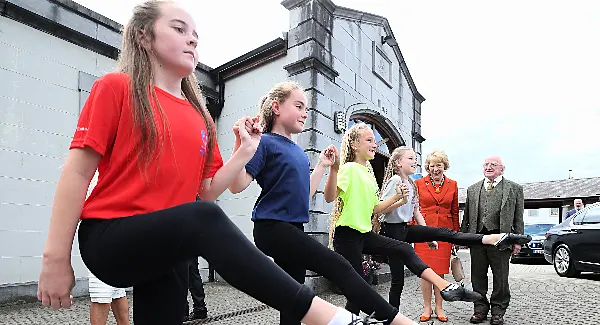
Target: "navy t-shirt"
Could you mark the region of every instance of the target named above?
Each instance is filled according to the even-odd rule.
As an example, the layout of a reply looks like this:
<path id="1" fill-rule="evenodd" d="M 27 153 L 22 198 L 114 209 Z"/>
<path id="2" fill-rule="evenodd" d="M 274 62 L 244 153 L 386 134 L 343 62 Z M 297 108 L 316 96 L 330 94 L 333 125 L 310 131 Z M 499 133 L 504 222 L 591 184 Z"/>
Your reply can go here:
<path id="1" fill-rule="evenodd" d="M 259 145 L 255 154 L 246 166 L 246 171 L 253 176 L 262 189 L 253 210 L 252 221 L 263 219 L 307 223 L 309 219 L 310 167 L 308 156 L 298 145 L 286 137 L 273 133 L 267 133 L 262 135 Z"/>

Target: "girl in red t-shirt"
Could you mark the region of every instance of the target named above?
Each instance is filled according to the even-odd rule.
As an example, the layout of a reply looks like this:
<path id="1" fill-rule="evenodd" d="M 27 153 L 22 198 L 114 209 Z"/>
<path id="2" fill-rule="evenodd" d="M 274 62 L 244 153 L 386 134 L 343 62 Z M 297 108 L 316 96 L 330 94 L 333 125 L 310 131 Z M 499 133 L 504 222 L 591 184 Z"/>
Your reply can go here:
<path id="1" fill-rule="evenodd" d="M 256 118 L 243 117 L 234 126 L 236 141 L 231 159 L 224 165 L 216 141 L 215 126 L 204 104 L 193 73 L 198 61 L 196 27 L 191 15 L 171 2 L 148 1 L 135 7 L 133 16 L 125 28 L 118 72 L 105 75 L 96 81 L 81 114 L 64 168 L 57 185 L 47 241 L 44 250 L 37 298 L 55 309 L 71 306 L 74 274 L 70 258 L 75 231 L 80 220 L 78 235 L 81 256 L 88 269 L 102 281 L 116 287 L 134 287 L 134 321 L 137 325 L 154 324 L 182 324 L 187 293 L 187 260 L 199 256 L 205 258 L 228 283 L 272 307 L 301 319 L 305 324 L 363 324 L 355 315 L 317 298 L 311 290 L 295 281 L 255 247 L 212 201 L 216 199 L 241 172 L 255 152 L 262 132 Z M 86 201 L 86 191 L 97 168 L 99 174 L 98 183 Z M 196 194 L 207 201 L 195 201 Z"/>

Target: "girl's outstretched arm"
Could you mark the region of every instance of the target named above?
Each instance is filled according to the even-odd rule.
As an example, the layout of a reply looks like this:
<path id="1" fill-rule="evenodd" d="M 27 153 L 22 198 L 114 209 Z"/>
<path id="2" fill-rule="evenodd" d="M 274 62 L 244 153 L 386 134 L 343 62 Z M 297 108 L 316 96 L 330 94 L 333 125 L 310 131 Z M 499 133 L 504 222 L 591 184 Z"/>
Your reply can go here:
<path id="1" fill-rule="evenodd" d="M 245 127 L 239 127 L 235 137 L 239 134 L 239 146 L 236 138 L 236 147 L 234 147 L 234 152 L 231 157 L 216 173 L 213 177 L 202 181 L 201 197 L 205 200 L 214 201 L 230 186 L 236 189 L 242 188 L 243 183 L 247 183 L 240 191 L 246 188 L 253 179 L 248 180 L 249 176 L 245 170 L 245 166 L 254 155 L 259 144 L 261 135 L 261 130 L 255 118 L 245 117 L 238 121 L 237 125 Z"/>
<path id="2" fill-rule="evenodd" d="M 381 208 L 381 213 L 387 214 L 390 213 L 404 204 L 408 203 L 408 199 L 409 191 L 408 186 L 402 182 L 397 178 L 393 177 L 387 182 L 382 190 L 382 202 L 389 198 L 395 194 L 397 185 L 400 185 L 400 188 L 403 194 L 402 198 L 386 208 Z"/>
<path id="3" fill-rule="evenodd" d="M 407 201 L 407 197 L 408 193 L 406 193 L 402 188 L 402 184 L 398 182 L 395 186 L 395 193 L 387 199 L 379 202 L 374 208 L 373 214 L 377 214 L 382 213 L 387 210 L 389 210 L 392 205 L 398 202 Z M 406 203 L 407 202 L 397 205 L 399 206 Z"/>
<path id="4" fill-rule="evenodd" d="M 387 214 L 391 212 L 405 204 L 408 203 L 408 199 L 406 197 L 402 197 L 404 198 L 398 201 L 397 201 L 391 205 L 387 208 L 381 210 L 381 213 Z"/>
<path id="5" fill-rule="evenodd" d="M 338 168 L 334 168 L 333 165 L 330 169 L 328 177 L 326 181 L 324 192 L 325 201 L 328 203 L 333 202 L 339 195 L 340 191 L 338 187 L 337 186 L 337 182 Z"/>
<path id="6" fill-rule="evenodd" d="M 426 223 L 424 217 L 421 212 L 420 209 L 420 205 L 417 203 L 416 205 L 415 203 L 413 214 L 413 216 L 418 225 L 425 226 L 426 226 Z M 419 202 L 418 199 L 417 197 L 417 201 L 418 203 Z"/>
<path id="7" fill-rule="evenodd" d="M 333 162 L 330 168 L 328 177 L 326 181 L 324 192 L 324 196 L 327 203 L 333 202 L 339 195 L 340 191 L 337 185 L 337 178 L 340 165 L 340 157 L 339 152 L 335 146 L 331 145 L 325 150 L 331 150 L 327 155 L 333 154 Z M 331 157 L 328 158 L 331 159 Z"/>
<path id="8" fill-rule="evenodd" d="M 322 150 L 319 156 L 319 160 L 315 168 L 311 174 L 310 179 L 310 198 L 312 198 L 316 192 L 325 172 L 326 168 L 332 167 L 336 162 L 337 150 L 334 145 L 329 145 L 326 149 Z"/>
<path id="9" fill-rule="evenodd" d="M 48 238 L 43 252 L 44 256 L 57 256 L 63 258 L 70 258 L 71 250 L 76 228 L 79 221 L 89 185 L 94 175 L 102 155 L 88 147 L 82 149 L 77 148 L 71 149 L 68 155 L 60 177 L 56 187 L 49 227 Z"/>
<path id="10" fill-rule="evenodd" d="M 62 307 L 67 307 L 71 306 L 70 292 L 74 285 L 74 275 L 71 263 L 71 251 L 76 230 L 89 186 L 102 156 L 88 146 L 82 149 L 76 148 L 71 149 L 68 155 L 56 188 L 52 209 L 47 240 L 42 255 L 42 265 L 38 287 L 38 298 L 46 306 L 51 306 L 55 309 Z"/>

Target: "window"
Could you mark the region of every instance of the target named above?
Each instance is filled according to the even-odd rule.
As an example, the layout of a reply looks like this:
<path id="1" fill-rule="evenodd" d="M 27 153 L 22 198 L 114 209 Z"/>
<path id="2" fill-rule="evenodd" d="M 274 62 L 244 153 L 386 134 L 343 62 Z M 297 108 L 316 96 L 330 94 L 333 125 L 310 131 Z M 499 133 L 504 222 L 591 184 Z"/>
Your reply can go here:
<path id="1" fill-rule="evenodd" d="M 551 210 L 550 215 L 553 216 L 558 216 L 560 212 L 560 208 L 551 208 Z"/>
<path id="2" fill-rule="evenodd" d="M 79 103 L 80 105 L 79 112 L 80 114 L 82 109 L 90 93 L 92 87 L 94 82 L 99 78 L 95 76 L 81 71 L 79 71 L 78 78 Z"/>
<path id="3" fill-rule="evenodd" d="M 600 206 L 588 210 L 583 219 L 583 224 L 595 224 L 600 223 Z"/>
<path id="4" fill-rule="evenodd" d="M 585 210 L 581 210 L 573 216 L 573 223 L 576 224 L 581 224 L 584 217 L 586 213 L 586 211 Z"/>
<path id="5" fill-rule="evenodd" d="M 422 153 L 422 144 L 420 142 L 416 141 L 415 140 L 414 150 L 419 153 Z"/>
<path id="6" fill-rule="evenodd" d="M 528 210 L 528 215 L 531 217 L 538 217 L 539 215 L 539 211 L 536 209 L 530 209 L 532 210 Z"/>

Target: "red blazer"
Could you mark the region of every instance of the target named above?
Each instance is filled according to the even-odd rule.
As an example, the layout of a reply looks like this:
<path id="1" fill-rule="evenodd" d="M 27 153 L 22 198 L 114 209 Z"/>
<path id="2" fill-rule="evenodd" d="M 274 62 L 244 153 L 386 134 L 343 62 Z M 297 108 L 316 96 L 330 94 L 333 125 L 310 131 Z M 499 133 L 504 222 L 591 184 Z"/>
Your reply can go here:
<path id="1" fill-rule="evenodd" d="M 419 198 L 420 210 L 425 219 L 427 226 L 449 228 L 459 232 L 459 213 L 458 190 L 457 182 L 446 177 L 440 193 L 435 193 L 435 189 L 431 184 L 429 175 L 415 181 L 416 187 L 418 191 Z"/>

